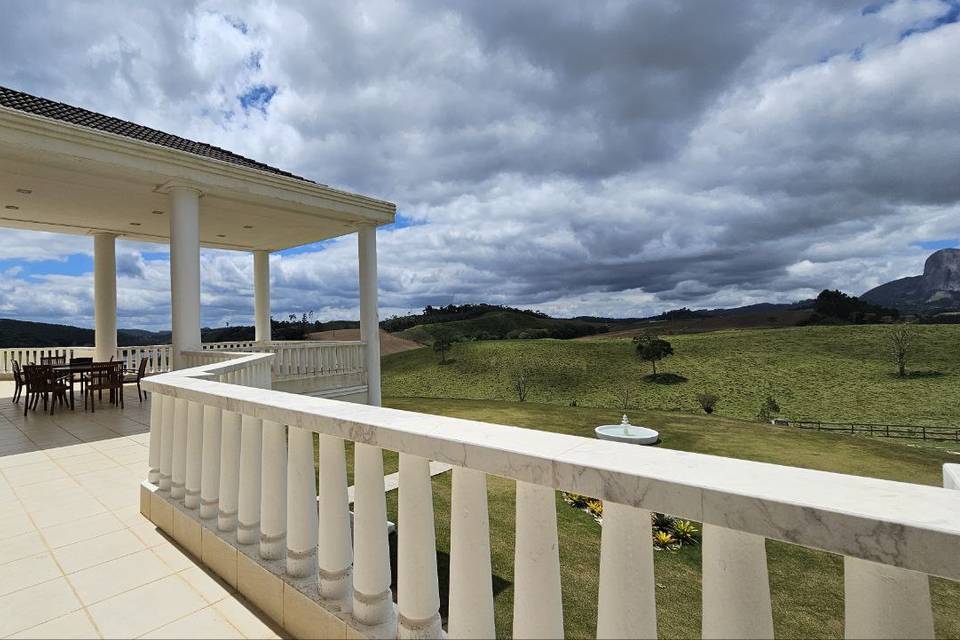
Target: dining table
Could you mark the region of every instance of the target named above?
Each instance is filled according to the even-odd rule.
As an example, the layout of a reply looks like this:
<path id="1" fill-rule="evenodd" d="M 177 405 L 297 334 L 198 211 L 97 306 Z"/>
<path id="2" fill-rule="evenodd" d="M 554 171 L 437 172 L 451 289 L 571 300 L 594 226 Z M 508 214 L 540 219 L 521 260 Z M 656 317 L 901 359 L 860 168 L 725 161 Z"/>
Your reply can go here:
<path id="1" fill-rule="evenodd" d="M 59 365 L 52 365 L 54 375 L 61 379 L 67 380 L 69 385 L 69 397 L 71 410 L 75 410 L 74 387 L 74 382 L 85 374 L 92 372 L 95 365 L 101 365 L 104 363 L 86 362 L 70 363 Z"/>

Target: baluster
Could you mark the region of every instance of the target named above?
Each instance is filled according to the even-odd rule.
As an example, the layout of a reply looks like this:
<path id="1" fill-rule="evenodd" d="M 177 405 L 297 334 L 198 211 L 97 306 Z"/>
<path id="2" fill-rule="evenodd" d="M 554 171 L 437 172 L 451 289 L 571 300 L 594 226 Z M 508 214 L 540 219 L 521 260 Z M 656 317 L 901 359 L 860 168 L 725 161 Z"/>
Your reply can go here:
<path id="1" fill-rule="evenodd" d="M 240 469 L 238 511 L 237 538 L 238 544 L 254 544 L 258 542 L 260 527 L 261 479 L 262 421 L 252 416 L 242 415 L 241 429 Z"/>
<path id="2" fill-rule="evenodd" d="M 219 483 L 218 529 L 222 531 L 234 531 L 237 526 L 241 441 L 241 419 L 239 414 L 231 411 L 223 410 L 221 422 L 221 457 Z"/>
<path id="3" fill-rule="evenodd" d="M 274 560 L 283 558 L 286 549 L 287 447 L 285 425 L 264 419 L 262 426 L 263 436 L 261 467 L 263 476 L 260 508 L 261 516 L 260 539 L 260 554 L 262 558 Z"/>
<path id="4" fill-rule="evenodd" d="M 314 469 L 313 433 L 304 429 L 290 426 L 288 442 L 287 492 L 288 511 L 286 571 L 289 576 L 300 578 L 316 575 L 317 563 L 318 521 L 318 509 L 316 485 Z"/>
<path id="5" fill-rule="evenodd" d="M 435 525 L 433 511 L 433 500 L 429 461 L 421 457 L 401 453 L 399 457 L 398 535 L 398 585 L 399 637 L 404 638 L 439 638 L 442 633 L 436 559 Z"/>
<path id="6" fill-rule="evenodd" d="M 448 627 L 449 636 L 453 638 L 494 638 L 495 634 L 486 478 L 483 472 L 455 466 L 453 470 L 451 505 L 449 613 Z"/>
<path id="7" fill-rule="evenodd" d="M 161 396 L 163 405 L 162 409 L 160 470 L 159 485 L 160 490 L 168 492 L 171 490 L 173 453 L 174 443 L 174 417 L 175 399 L 171 396 Z"/>
<path id="8" fill-rule="evenodd" d="M 708 524 L 703 524 L 702 571 L 703 594 L 702 638 L 773 638 L 773 625 L 764 537 Z"/>
<path id="9" fill-rule="evenodd" d="M 655 591 L 651 522 L 650 512 L 614 502 L 604 501 L 600 563 L 597 638 L 657 638 Z"/>
<path id="10" fill-rule="evenodd" d="M 849 557 L 844 557 L 845 615 L 845 638 L 934 638 L 934 628 L 928 576 L 923 573 Z"/>
<path id="11" fill-rule="evenodd" d="M 150 399 L 150 431 L 148 461 L 149 468 L 148 475 L 148 481 L 154 485 L 158 485 L 160 477 L 161 444 L 162 432 L 162 418 L 163 396 L 155 394 L 151 394 Z"/>
<path id="12" fill-rule="evenodd" d="M 216 516 L 219 508 L 219 488 L 221 441 L 221 409 L 210 406 L 203 406 L 203 427 L 200 508 L 199 515 L 201 519 L 210 519 Z"/>
<path id="13" fill-rule="evenodd" d="M 203 416 L 204 408 L 201 403 L 188 401 L 187 420 L 186 467 L 184 504 L 187 509 L 198 509 L 200 502 L 203 435 Z"/>
<path id="14" fill-rule="evenodd" d="M 187 432 L 187 414 L 188 404 L 185 399 L 175 399 L 174 414 L 173 448 L 172 475 L 170 496 L 175 499 L 183 499 L 185 491 Z"/>
<path id="15" fill-rule="evenodd" d="M 516 522 L 513 635 L 518 638 L 563 638 L 563 621 L 555 499 L 554 489 L 517 480 L 516 487 Z"/>
<path id="16" fill-rule="evenodd" d="M 392 597 L 390 588 L 391 580 L 384 485 L 382 452 L 380 448 L 357 442 L 355 446 L 354 545 L 354 583 L 353 616 L 360 624 L 371 626 L 392 624 L 394 620 Z"/>
<path id="17" fill-rule="evenodd" d="M 341 611 L 351 611 L 353 552 L 350 527 L 345 452 L 343 440 L 320 433 L 319 438 L 319 561 L 319 590 L 321 597 Z"/>

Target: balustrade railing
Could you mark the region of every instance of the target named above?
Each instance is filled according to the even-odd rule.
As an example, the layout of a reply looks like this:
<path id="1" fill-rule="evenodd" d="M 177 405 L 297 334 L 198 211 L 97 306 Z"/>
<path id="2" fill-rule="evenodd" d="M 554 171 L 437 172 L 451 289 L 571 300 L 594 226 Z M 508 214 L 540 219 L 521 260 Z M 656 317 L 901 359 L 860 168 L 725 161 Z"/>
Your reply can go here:
<path id="1" fill-rule="evenodd" d="M 75 357 L 92 357 L 94 353 L 94 347 L 17 347 L 0 349 L 0 373 L 9 374 L 13 372 L 13 361 L 17 361 L 21 366 L 27 364 L 40 364 L 41 358 L 63 356 L 69 359 Z"/>
<path id="2" fill-rule="evenodd" d="M 242 578 L 241 563 L 216 569 L 256 603 L 297 636 L 321 631 L 297 631 L 286 600 L 308 594 L 362 632 L 380 637 L 437 637 L 441 634 L 432 491 L 428 459 L 454 464 L 452 483 L 448 636 L 453 637 L 494 637 L 494 622 L 486 480 L 488 474 L 516 480 L 513 634 L 519 637 L 562 637 L 563 625 L 555 491 L 563 490 L 604 500 L 597 628 L 598 637 L 656 637 L 656 605 L 649 512 L 664 512 L 703 523 L 703 637 L 772 637 L 773 625 L 764 540 L 774 539 L 844 555 L 847 637 L 933 637 L 928 575 L 960 580 L 960 491 L 638 446 L 270 391 L 266 370 L 275 354 L 232 354 L 217 362 L 206 352 L 190 354 L 197 367 L 150 378 L 143 386 L 152 393 L 149 479 L 160 486 L 159 496 L 195 513 L 202 529 L 236 541 L 239 558 L 250 554 L 271 570 L 280 587 L 262 590 Z M 392 601 L 382 449 L 400 452 L 396 605 Z M 355 442 L 353 536 L 347 494 L 345 441 Z M 960 472 L 944 469 L 947 486 L 960 484 Z M 314 467 L 314 433 L 317 438 L 318 476 Z M 197 556 L 207 556 L 205 532 Z"/>

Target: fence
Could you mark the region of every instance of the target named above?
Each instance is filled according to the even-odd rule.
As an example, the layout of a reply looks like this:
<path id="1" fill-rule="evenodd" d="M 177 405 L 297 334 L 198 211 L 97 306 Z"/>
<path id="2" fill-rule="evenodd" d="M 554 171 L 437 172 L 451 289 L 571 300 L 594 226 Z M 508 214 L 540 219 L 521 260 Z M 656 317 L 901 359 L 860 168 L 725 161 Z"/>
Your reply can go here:
<path id="1" fill-rule="evenodd" d="M 935 427 L 919 425 L 861 423 L 838 423 L 808 420 L 783 420 L 778 423 L 803 429 L 832 432 L 867 435 L 877 437 L 884 437 L 914 439 L 937 441 L 955 441 L 960 442 L 960 428 L 952 427 Z"/>

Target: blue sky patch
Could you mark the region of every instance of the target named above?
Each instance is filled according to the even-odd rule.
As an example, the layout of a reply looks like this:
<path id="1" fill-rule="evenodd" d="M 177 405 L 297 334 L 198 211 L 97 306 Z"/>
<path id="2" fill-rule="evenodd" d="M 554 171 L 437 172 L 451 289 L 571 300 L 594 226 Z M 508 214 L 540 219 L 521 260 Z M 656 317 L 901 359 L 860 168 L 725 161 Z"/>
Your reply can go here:
<path id="1" fill-rule="evenodd" d="M 35 261 L 13 260 L 0 260 L 0 272 L 13 267 L 20 267 L 19 276 L 23 278 L 34 278 L 49 275 L 65 275 L 74 276 L 93 272 L 93 261 L 92 256 L 85 254 L 72 254 L 67 256 L 62 260 L 43 260 Z"/>
<path id="2" fill-rule="evenodd" d="M 924 241 L 915 243 L 915 245 L 925 250 L 937 250 L 945 248 L 953 248 L 960 244 L 957 239 L 942 239 L 938 240 Z"/>
<path id="3" fill-rule="evenodd" d="M 900 41 L 914 34 L 929 32 L 945 25 L 956 23 L 960 18 L 960 0 L 940 0 L 945 8 L 945 12 L 939 16 L 928 20 L 923 21 L 905 30 L 900 33 Z"/>
<path id="4" fill-rule="evenodd" d="M 256 109 L 265 112 L 267 107 L 277 91 L 277 85 L 269 85 L 259 84 L 248 89 L 245 93 L 241 94 L 238 98 L 244 110 Z"/>

